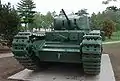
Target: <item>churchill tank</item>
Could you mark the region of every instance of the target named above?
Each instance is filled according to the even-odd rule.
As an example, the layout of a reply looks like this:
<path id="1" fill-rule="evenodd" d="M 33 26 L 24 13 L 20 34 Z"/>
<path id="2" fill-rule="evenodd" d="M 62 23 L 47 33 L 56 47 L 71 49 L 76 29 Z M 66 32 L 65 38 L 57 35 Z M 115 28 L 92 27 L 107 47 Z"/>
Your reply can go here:
<path id="1" fill-rule="evenodd" d="M 82 65 L 85 74 L 92 74 L 96 75 L 100 73 L 101 62 L 102 48 L 102 38 L 100 30 L 91 30 L 89 24 L 89 20 L 88 16 L 84 14 L 80 15 L 77 14 L 67 15 L 63 9 L 61 11 L 62 13 L 55 17 L 54 18 L 54 25 L 52 30 L 51 31 L 47 31 L 43 34 L 31 32 L 20 32 L 16 35 L 15 36 L 12 43 L 12 51 L 16 60 L 26 68 L 32 70 L 38 70 L 45 67 L 49 63 L 77 63 Z"/>

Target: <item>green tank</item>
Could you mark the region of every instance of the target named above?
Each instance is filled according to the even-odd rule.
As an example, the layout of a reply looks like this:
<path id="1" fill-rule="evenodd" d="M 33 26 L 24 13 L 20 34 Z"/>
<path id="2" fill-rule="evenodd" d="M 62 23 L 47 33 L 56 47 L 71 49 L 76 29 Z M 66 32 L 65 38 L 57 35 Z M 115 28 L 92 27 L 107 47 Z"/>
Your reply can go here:
<path id="1" fill-rule="evenodd" d="M 36 33 L 30 32 L 20 32 L 15 36 L 13 41 L 12 44 L 12 51 L 14 55 L 14 56 L 19 62 L 21 64 L 26 68 L 32 70 L 38 70 L 45 67 L 49 63 L 75 63 L 82 64 L 84 72 L 84 73 L 89 74 L 94 74 L 96 75 L 100 73 L 101 62 L 102 48 L 102 37 L 100 31 L 101 30 L 91 30 L 89 26 L 89 19 L 86 14 L 80 15 L 77 14 L 77 13 L 73 15 L 66 15 L 66 14 L 62 8 L 61 14 L 60 15 L 55 17 L 54 20 L 54 25 L 53 30 L 50 31 L 46 31 L 45 34 L 40 34 L 40 32 Z"/>

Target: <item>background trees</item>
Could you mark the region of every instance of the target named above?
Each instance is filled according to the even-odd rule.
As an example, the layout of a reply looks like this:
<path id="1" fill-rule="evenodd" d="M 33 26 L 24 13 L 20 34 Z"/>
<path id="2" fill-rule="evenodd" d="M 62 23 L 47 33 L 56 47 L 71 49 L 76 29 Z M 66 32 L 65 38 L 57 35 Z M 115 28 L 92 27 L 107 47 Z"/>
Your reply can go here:
<path id="1" fill-rule="evenodd" d="M 90 13 L 87 13 L 87 9 L 80 9 L 82 10 L 78 10 L 77 14 L 78 12 L 78 15 L 88 14 L 87 15 Z"/>
<path id="2" fill-rule="evenodd" d="M 20 19 L 18 15 L 16 10 L 15 10 L 13 6 L 12 8 L 10 3 L 6 4 L 2 5 L 4 4 L 0 4 L 0 35 L 3 39 L 8 41 L 9 45 L 10 44 L 12 40 L 14 35 L 18 33 L 19 29 L 20 21 Z"/>
<path id="3" fill-rule="evenodd" d="M 90 18 L 91 22 L 90 24 L 91 28 L 95 29 L 99 29 L 104 30 L 108 38 L 111 38 L 109 36 L 111 36 L 114 31 L 120 31 L 120 9 L 114 6 L 109 6 L 111 7 L 107 7 L 106 10 L 100 13 L 100 12 L 96 14 L 94 13 L 92 14 Z M 111 35 L 108 36 L 109 33 L 106 29 L 107 29 L 111 31 Z M 109 26 L 106 26 L 105 23 L 109 23 Z M 111 28 L 112 27 L 114 28 Z"/>
<path id="4" fill-rule="evenodd" d="M 116 0 L 105 0 L 101 3 L 105 4 L 109 4 L 110 1 L 118 1 Z"/>
<path id="5" fill-rule="evenodd" d="M 107 19 L 103 21 L 103 31 L 105 32 L 105 36 L 107 36 L 110 40 L 113 32 L 114 32 L 115 28 L 115 24 L 112 20 L 108 19 Z"/>
<path id="6" fill-rule="evenodd" d="M 49 12 L 45 15 L 44 15 L 40 13 L 36 13 L 34 17 L 35 21 L 34 19 L 33 26 L 38 29 L 42 28 L 46 29 L 52 27 L 53 19 L 54 19 L 52 14 L 53 13 Z"/>
<path id="7" fill-rule="evenodd" d="M 21 23 L 24 23 L 25 25 L 25 29 L 27 30 L 29 30 L 27 29 L 32 30 L 32 26 L 30 26 L 33 22 L 34 21 L 34 17 L 35 11 L 32 10 L 35 8 L 36 8 L 34 3 L 33 0 L 21 0 L 18 4 L 18 8 L 17 9 L 19 13 L 21 19 Z"/>

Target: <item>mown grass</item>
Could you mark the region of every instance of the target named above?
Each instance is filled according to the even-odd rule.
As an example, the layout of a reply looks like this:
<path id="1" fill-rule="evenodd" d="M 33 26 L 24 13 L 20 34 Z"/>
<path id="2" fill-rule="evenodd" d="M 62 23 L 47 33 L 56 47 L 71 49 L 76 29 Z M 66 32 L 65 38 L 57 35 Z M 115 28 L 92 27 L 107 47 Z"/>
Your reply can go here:
<path id="1" fill-rule="evenodd" d="M 104 42 L 116 41 L 120 41 L 120 31 L 116 31 L 118 32 L 114 32 L 111 37 L 111 39 L 108 39 L 107 36 Z"/>

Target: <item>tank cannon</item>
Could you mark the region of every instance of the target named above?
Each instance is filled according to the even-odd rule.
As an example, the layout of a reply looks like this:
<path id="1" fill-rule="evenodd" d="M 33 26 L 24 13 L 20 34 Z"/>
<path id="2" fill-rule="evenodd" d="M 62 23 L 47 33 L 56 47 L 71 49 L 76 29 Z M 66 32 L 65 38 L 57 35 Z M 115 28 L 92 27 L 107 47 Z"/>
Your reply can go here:
<path id="1" fill-rule="evenodd" d="M 70 21 L 64 10 L 62 8 L 62 11 L 64 15 L 67 20 L 68 25 L 70 26 Z"/>

